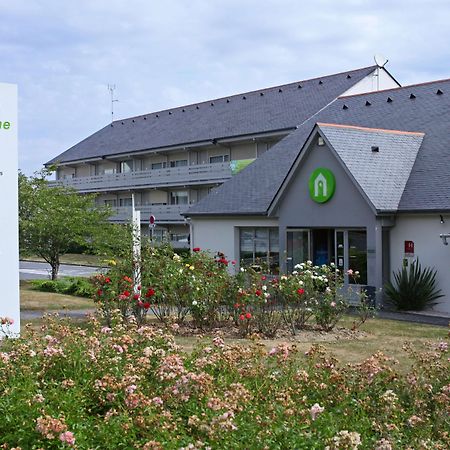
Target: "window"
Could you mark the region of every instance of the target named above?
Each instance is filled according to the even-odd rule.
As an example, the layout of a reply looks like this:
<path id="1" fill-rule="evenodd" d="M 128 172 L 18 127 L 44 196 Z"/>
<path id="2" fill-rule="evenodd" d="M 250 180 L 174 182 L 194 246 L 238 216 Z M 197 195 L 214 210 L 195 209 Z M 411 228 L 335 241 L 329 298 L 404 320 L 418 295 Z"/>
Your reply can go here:
<path id="1" fill-rule="evenodd" d="M 162 169 L 166 168 L 166 162 L 161 162 L 157 163 L 152 163 L 151 165 L 151 169 L 154 170 Z"/>
<path id="2" fill-rule="evenodd" d="M 269 271 L 272 273 L 278 273 L 279 269 L 279 241 L 278 228 L 265 228 L 260 227 L 256 228 L 240 228 L 240 258 L 243 266 L 259 266 L 264 271 Z"/>
<path id="3" fill-rule="evenodd" d="M 128 198 L 123 198 L 119 199 L 119 206 L 122 207 L 131 207 L 132 205 L 132 198 L 130 197 Z"/>
<path id="4" fill-rule="evenodd" d="M 133 171 L 133 160 L 128 160 L 126 161 L 121 161 L 120 164 L 120 173 L 128 173 Z"/>
<path id="5" fill-rule="evenodd" d="M 170 233 L 170 240 L 174 242 L 185 243 L 189 243 L 190 241 L 189 234 L 183 233 Z"/>
<path id="6" fill-rule="evenodd" d="M 221 155 L 217 156 L 213 156 L 209 158 L 209 161 L 211 164 L 215 163 L 219 163 L 228 162 L 229 160 L 229 155 Z"/>
<path id="7" fill-rule="evenodd" d="M 171 168 L 187 166 L 188 165 L 188 161 L 186 160 L 177 160 L 173 161 L 170 161 L 170 166 Z"/>
<path id="8" fill-rule="evenodd" d="M 170 194 L 170 204 L 173 205 L 184 205 L 189 203 L 189 198 L 188 191 L 172 191 Z"/>
<path id="9" fill-rule="evenodd" d="M 106 206 L 115 207 L 117 206 L 117 200 L 115 199 L 108 199 L 104 200 L 104 202 L 105 207 Z"/>

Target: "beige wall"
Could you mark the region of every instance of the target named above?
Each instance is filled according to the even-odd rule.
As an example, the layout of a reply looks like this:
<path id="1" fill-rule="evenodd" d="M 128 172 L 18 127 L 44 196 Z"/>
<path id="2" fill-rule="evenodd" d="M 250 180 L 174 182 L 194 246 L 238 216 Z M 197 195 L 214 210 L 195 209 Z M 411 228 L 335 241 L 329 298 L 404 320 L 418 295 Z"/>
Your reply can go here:
<path id="1" fill-rule="evenodd" d="M 166 191 L 158 190 L 150 190 L 142 192 L 142 203 L 143 205 L 147 205 L 159 203 L 168 203 L 168 195 Z"/>

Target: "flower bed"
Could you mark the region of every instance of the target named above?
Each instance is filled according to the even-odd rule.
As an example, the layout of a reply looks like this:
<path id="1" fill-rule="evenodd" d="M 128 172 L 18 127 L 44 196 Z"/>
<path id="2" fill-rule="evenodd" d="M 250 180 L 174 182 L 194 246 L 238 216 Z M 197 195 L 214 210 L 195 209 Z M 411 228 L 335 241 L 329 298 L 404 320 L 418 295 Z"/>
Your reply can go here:
<path id="1" fill-rule="evenodd" d="M 402 448 L 445 449 L 450 447 L 450 412 L 449 355 L 447 342 L 429 343 L 423 352 L 404 346 L 414 365 L 408 374 L 396 373 L 396 362 L 379 353 L 358 364 L 341 365 L 318 345 L 300 354 L 295 345 L 281 344 L 269 350 L 257 343 L 246 346 L 228 345 L 219 336 L 206 341 L 187 354 L 175 344 L 172 336 L 157 328 L 137 326 L 132 318 L 125 325 L 119 316 L 111 313 L 111 327 L 106 327 L 94 318 L 83 330 L 64 321 L 48 319 L 39 334 L 27 329 L 21 338 L 3 340 L 0 355 L 0 448 L 45 449 L 59 448 L 218 449 L 278 448 L 381 449 Z"/>
<path id="2" fill-rule="evenodd" d="M 144 323 L 149 311 L 164 325 L 174 320 L 181 325 L 188 317 L 196 328 L 209 329 L 220 324 L 237 327 L 242 337 L 256 333 L 268 337 L 275 337 L 280 329 L 287 330 L 294 335 L 315 323 L 321 330 L 332 331 L 348 307 L 343 286 L 343 276 L 334 265 L 313 266 L 310 261 L 298 265 L 292 274 L 276 277 L 267 276 L 250 269 L 242 269 L 234 274 L 235 261 L 229 262 L 221 252 L 214 258 L 197 248 L 189 255 L 181 257 L 168 247 L 156 248 L 147 247 L 143 249 L 139 267 L 134 261 L 123 261 L 119 264 L 114 263 L 106 275 L 99 275 L 94 280 L 96 294 L 94 298 L 107 324 L 111 324 L 111 312 L 120 309 L 124 322 L 133 316 L 139 325 Z M 365 321 L 371 312 L 362 292 L 359 311 L 360 317 L 355 326 Z"/>

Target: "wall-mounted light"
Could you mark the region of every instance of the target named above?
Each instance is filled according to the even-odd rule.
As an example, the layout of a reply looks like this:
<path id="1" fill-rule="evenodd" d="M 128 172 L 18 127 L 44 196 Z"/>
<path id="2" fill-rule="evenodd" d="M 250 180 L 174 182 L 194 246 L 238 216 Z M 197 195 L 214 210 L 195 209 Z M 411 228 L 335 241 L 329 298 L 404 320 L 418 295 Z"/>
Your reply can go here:
<path id="1" fill-rule="evenodd" d="M 324 141 L 323 137 L 319 136 L 318 138 L 317 145 L 319 146 L 323 146 L 325 145 L 325 141 Z"/>
<path id="2" fill-rule="evenodd" d="M 440 234 L 440 238 L 442 239 L 443 245 L 448 245 L 447 238 L 450 238 L 450 234 L 448 233 L 444 234 Z"/>
<path id="3" fill-rule="evenodd" d="M 440 223 L 443 224 L 445 223 L 443 216 L 444 215 L 440 215 Z"/>

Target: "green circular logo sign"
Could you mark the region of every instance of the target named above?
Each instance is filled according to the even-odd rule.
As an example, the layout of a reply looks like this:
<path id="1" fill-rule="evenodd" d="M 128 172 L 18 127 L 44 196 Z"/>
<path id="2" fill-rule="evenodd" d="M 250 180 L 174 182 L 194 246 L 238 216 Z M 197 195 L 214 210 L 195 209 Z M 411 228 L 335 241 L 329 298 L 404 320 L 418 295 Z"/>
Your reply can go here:
<path id="1" fill-rule="evenodd" d="M 312 173 L 309 180 L 309 190 L 310 196 L 315 202 L 320 203 L 324 203 L 331 199 L 334 193 L 336 184 L 334 175 L 329 169 L 323 168 L 316 168 Z"/>

